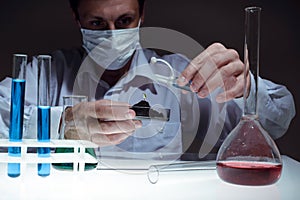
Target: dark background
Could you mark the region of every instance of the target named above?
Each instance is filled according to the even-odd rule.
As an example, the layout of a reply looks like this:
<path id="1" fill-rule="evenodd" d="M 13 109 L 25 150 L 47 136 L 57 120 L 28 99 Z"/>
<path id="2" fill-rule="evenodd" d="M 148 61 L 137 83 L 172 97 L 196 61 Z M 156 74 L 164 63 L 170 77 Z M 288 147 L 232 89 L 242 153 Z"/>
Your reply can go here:
<path id="1" fill-rule="evenodd" d="M 257 1 L 241 0 L 147 0 L 145 26 L 163 27 L 175 30 L 185 34 L 198 41 L 202 46 L 206 47 L 212 43 L 217 41 L 221 42 L 227 47 L 236 49 L 240 54 L 242 60 L 243 58 L 244 20 L 244 8 L 248 6 L 261 6 L 263 10 L 262 15 L 261 58 L 261 64 L 260 75 L 265 78 L 284 85 L 293 93 L 298 113 L 300 112 L 298 104 L 300 99 L 299 82 L 299 77 L 296 71 L 300 64 L 300 38 L 300 18 L 299 3 L 295 0 L 263 0 Z M 80 33 L 73 19 L 67 0 L 11 0 L 7 1 L 1 1 L 0 12 L 0 79 L 11 74 L 11 62 L 13 53 L 25 53 L 31 56 L 37 54 L 44 54 L 60 48 L 68 48 L 80 45 Z M 299 131 L 300 118 L 298 114 L 297 115 L 292 122 L 288 131 L 284 136 L 276 141 L 281 152 L 294 158 L 300 161 L 300 135 Z"/>

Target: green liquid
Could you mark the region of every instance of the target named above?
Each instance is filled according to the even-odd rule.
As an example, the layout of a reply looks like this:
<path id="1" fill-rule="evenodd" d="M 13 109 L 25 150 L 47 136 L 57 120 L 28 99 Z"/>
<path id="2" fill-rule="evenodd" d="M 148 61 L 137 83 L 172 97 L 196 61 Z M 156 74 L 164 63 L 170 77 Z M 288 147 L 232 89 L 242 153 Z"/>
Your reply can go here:
<path id="1" fill-rule="evenodd" d="M 64 170 L 73 170 L 73 163 L 54 163 L 52 164 L 55 169 Z M 74 152 L 74 148 L 56 148 L 55 153 L 72 153 Z M 97 163 L 85 163 L 85 171 L 95 169 L 97 165 Z M 85 153 L 87 153 L 91 155 L 95 158 L 96 158 L 96 154 L 94 149 L 92 148 L 87 148 L 85 151 Z M 77 166 L 77 170 L 79 170 L 79 166 Z"/>

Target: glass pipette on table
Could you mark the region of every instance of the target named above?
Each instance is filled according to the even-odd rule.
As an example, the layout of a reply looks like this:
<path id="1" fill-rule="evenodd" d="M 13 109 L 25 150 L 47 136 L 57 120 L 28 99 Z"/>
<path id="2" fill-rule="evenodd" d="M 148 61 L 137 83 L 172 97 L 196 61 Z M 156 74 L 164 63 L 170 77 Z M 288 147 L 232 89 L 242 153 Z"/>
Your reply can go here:
<path id="1" fill-rule="evenodd" d="M 150 183 L 154 184 L 158 182 L 159 178 L 160 175 L 175 172 L 184 171 L 188 171 L 207 170 L 215 170 L 216 168 L 216 164 L 215 160 L 212 160 L 208 161 L 197 161 L 183 162 L 167 164 L 156 165 L 152 165 L 149 167 L 147 175 L 150 182 Z"/>

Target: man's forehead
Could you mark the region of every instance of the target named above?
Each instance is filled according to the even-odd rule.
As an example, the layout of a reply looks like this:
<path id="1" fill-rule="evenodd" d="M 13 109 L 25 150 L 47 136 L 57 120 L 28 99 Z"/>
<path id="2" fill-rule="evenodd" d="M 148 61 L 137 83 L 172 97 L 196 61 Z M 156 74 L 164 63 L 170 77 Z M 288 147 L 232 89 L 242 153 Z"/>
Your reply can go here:
<path id="1" fill-rule="evenodd" d="M 139 4 L 139 1 L 137 0 L 79 0 L 79 4 L 94 4 L 96 3 L 106 5 L 114 5 L 123 3 L 124 4 Z"/>
<path id="2" fill-rule="evenodd" d="M 135 14 L 138 10 L 139 6 L 138 5 L 137 0 L 88 0 L 79 6 L 79 12 L 82 17 L 94 17 L 113 18 L 125 14 Z"/>

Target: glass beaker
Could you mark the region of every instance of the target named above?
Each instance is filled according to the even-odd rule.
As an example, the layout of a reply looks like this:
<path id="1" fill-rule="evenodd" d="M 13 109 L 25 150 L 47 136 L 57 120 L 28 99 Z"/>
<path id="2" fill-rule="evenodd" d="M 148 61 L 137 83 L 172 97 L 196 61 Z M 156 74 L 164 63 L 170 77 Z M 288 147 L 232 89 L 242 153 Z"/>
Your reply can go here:
<path id="1" fill-rule="evenodd" d="M 59 132 L 59 139 L 66 139 L 66 138 L 70 137 L 73 139 L 86 140 L 90 140 L 90 136 L 86 134 L 84 135 L 87 135 L 81 138 L 81 134 L 76 132 L 78 131 L 76 126 L 80 124 L 78 124 L 71 122 L 70 123 L 65 120 L 66 114 L 66 109 L 70 108 L 80 103 L 86 102 L 88 101 L 88 97 L 83 95 L 69 95 L 67 96 L 63 96 L 63 106 L 62 121 Z M 56 169 L 69 170 L 73 170 L 73 163 L 53 163 L 53 165 Z M 56 148 L 55 153 L 72 153 L 74 152 L 74 148 Z M 85 163 L 85 170 L 94 169 L 97 165 L 97 163 Z M 90 154 L 91 155 L 95 158 L 96 158 L 96 154 L 94 149 L 92 148 L 86 148 L 85 152 Z M 81 120 L 80 119 L 81 126 L 83 123 L 85 127 L 86 126 L 85 121 Z M 76 115 L 72 117 L 76 119 Z M 65 137 L 66 135 L 67 133 L 67 137 Z"/>
<path id="2" fill-rule="evenodd" d="M 261 126 L 257 112 L 258 83 L 259 61 L 260 29 L 260 22 L 261 8 L 257 7 L 249 7 L 245 9 L 245 53 L 244 51 L 245 75 L 244 104 L 244 113 L 238 125 L 232 130 L 219 149 L 217 157 L 217 172 L 219 177 L 226 182 L 241 185 L 269 185 L 278 181 L 281 175 L 282 169 L 282 162 L 280 153 L 275 143 L 268 133 Z M 247 77 L 246 69 L 249 69 L 253 76 L 255 84 L 255 90 L 250 92 L 248 99 L 247 96 L 246 86 L 247 82 Z"/>
<path id="3" fill-rule="evenodd" d="M 24 111 L 25 89 L 26 75 L 27 55 L 21 54 L 13 54 L 13 69 L 11 89 L 11 98 L 10 117 L 9 140 L 11 142 L 19 142 L 22 140 L 23 132 L 23 117 Z M 18 177 L 20 174 L 20 163 L 8 163 L 8 176 L 13 177 Z M 16 157 L 21 157 L 21 147 L 9 147 L 8 152 L 9 156 Z"/>
<path id="4" fill-rule="evenodd" d="M 64 139 L 65 137 L 64 135 L 66 123 L 65 120 L 65 112 L 67 108 L 72 107 L 77 104 L 84 102 L 87 102 L 87 96 L 79 95 L 69 95 L 67 96 L 63 96 L 63 109 L 62 116 L 61 120 L 62 120 L 59 132 L 59 139 Z"/>
<path id="5" fill-rule="evenodd" d="M 37 138 L 39 142 L 50 142 L 51 126 L 51 117 L 50 94 L 50 86 L 51 64 L 51 56 L 47 55 L 40 55 L 37 57 L 38 61 L 38 83 L 37 104 L 38 114 L 37 118 L 38 122 L 37 126 Z M 50 163 L 38 163 L 38 176 L 48 176 L 50 173 Z M 38 157 L 50 157 L 50 147 L 38 147 Z"/>

